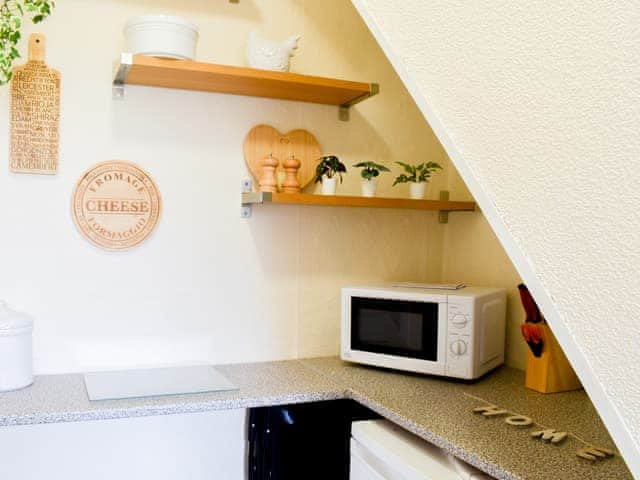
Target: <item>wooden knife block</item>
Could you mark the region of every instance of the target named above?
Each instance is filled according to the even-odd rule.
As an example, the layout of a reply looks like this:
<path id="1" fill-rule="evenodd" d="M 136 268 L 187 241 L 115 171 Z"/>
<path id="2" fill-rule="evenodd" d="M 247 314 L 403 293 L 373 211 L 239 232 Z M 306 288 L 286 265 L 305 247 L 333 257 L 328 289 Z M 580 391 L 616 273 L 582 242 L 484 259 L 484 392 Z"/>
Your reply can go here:
<path id="1" fill-rule="evenodd" d="M 543 344 L 543 349 L 541 357 L 535 357 L 529 349 L 528 354 L 528 359 L 526 371 L 525 384 L 526 387 L 541 393 L 555 393 L 580 389 L 583 387 L 552 332 L 546 324 L 539 325 L 542 332 Z"/>

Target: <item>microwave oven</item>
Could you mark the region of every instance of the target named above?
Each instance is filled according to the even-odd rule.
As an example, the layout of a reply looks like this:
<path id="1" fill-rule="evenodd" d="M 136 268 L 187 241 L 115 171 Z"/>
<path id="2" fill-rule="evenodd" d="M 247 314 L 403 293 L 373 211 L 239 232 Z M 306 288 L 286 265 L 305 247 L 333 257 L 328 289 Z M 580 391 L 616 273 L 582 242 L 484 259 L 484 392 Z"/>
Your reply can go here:
<path id="1" fill-rule="evenodd" d="M 466 379 L 475 379 L 504 363 L 506 296 L 504 289 L 466 286 L 446 286 L 410 284 L 380 286 L 346 287 L 342 289 L 341 359 L 347 361 L 421 373 Z"/>

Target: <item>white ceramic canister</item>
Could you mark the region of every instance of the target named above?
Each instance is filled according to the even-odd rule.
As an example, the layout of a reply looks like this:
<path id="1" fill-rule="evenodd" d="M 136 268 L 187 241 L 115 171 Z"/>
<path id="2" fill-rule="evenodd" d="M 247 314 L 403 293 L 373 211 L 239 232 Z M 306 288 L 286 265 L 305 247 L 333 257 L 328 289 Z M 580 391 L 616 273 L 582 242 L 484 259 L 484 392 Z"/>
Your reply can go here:
<path id="1" fill-rule="evenodd" d="M 180 17 L 165 15 L 143 15 L 129 19 L 124 28 L 126 50 L 130 53 L 169 58 L 191 60 L 195 59 L 197 41 L 199 36 L 198 28 L 194 23 Z"/>
<path id="2" fill-rule="evenodd" d="M 0 391 L 7 391 L 20 389 L 31 385 L 33 381 L 32 338 L 33 322 L 28 315 L 14 311 L 7 306 L 5 302 L 0 301 Z"/>

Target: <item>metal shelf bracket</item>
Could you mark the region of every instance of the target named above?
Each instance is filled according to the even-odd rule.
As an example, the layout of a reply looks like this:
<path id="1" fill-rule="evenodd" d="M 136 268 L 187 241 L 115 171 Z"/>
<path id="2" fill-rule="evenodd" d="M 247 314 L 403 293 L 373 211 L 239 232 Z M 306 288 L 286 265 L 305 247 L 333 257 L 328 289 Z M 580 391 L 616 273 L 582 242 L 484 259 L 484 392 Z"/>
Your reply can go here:
<path id="1" fill-rule="evenodd" d="M 122 53 L 120 59 L 119 63 L 116 63 L 114 71 L 114 78 L 112 84 L 112 98 L 115 100 L 120 100 L 124 99 L 125 92 L 124 88 L 127 76 L 133 64 L 133 54 L 129 53 Z"/>
<path id="2" fill-rule="evenodd" d="M 252 205 L 256 203 L 262 203 L 261 192 L 252 192 L 253 184 L 252 179 L 244 179 L 241 183 L 241 218 L 250 218 L 252 215 Z"/>
<path id="3" fill-rule="evenodd" d="M 378 83 L 371 83 L 369 93 L 367 93 L 350 101 L 339 106 L 339 119 L 342 121 L 350 121 L 350 108 L 355 105 L 376 95 L 379 94 L 380 88 Z"/>

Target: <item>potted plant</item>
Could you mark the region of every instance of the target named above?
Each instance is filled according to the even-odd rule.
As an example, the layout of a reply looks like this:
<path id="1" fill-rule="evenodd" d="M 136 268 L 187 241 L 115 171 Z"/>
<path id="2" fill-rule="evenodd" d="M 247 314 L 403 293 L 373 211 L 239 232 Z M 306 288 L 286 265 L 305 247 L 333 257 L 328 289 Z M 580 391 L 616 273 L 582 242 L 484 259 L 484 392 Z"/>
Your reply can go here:
<path id="1" fill-rule="evenodd" d="M 441 170 L 442 168 L 438 163 L 429 161 L 431 162 L 421 163 L 417 165 L 412 165 L 401 162 L 395 162 L 403 167 L 406 173 L 399 175 L 394 181 L 393 186 L 399 183 L 410 183 L 410 197 L 413 199 L 420 199 L 424 197 L 426 183 L 428 182 L 430 178 L 437 170 Z"/>
<path id="2" fill-rule="evenodd" d="M 362 181 L 361 186 L 362 192 L 362 196 L 367 197 L 374 197 L 377 189 L 377 178 L 381 172 L 387 172 L 391 171 L 385 166 L 374 162 L 368 161 L 366 162 L 360 162 L 354 165 L 355 168 L 362 168 L 361 173 Z"/>
<path id="3" fill-rule="evenodd" d="M 50 15 L 55 5 L 55 1 L 51 0 L 0 0 L 0 85 L 6 84 L 11 80 L 13 61 L 21 56 L 17 49 L 17 45 L 21 37 L 21 28 L 23 24 L 23 16 L 30 16 L 33 23 L 40 23 Z"/>
<path id="4" fill-rule="evenodd" d="M 315 183 L 321 182 L 322 186 L 322 195 L 336 195 L 337 179 L 339 178 L 342 184 L 342 174 L 347 171 L 346 166 L 341 162 L 337 156 L 330 155 L 321 157 L 318 165 L 316 169 Z"/>

